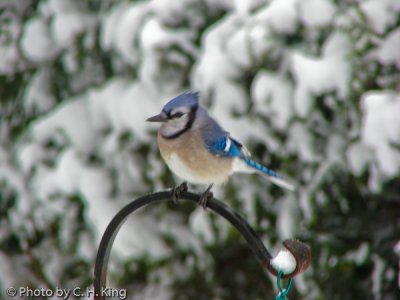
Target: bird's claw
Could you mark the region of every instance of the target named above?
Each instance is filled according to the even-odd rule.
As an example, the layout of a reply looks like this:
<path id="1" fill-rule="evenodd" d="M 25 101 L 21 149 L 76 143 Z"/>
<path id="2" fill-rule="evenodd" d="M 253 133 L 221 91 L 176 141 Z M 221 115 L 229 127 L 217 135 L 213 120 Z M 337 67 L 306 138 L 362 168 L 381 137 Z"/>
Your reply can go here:
<path id="1" fill-rule="evenodd" d="M 206 210 L 208 201 L 213 198 L 213 193 L 210 191 L 213 185 L 211 184 L 207 189 L 201 196 L 199 200 L 199 205 L 201 205 L 202 206 L 204 210 Z"/>
<path id="2" fill-rule="evenodd" d="M 184 182 L 179 185 L 175 187 L 171 190 L 171 196 L 174 203 L 177 203 L 177 200 L 181 197 L 183 193 L 188 191 L 188 187 L 186 182 Z"/>

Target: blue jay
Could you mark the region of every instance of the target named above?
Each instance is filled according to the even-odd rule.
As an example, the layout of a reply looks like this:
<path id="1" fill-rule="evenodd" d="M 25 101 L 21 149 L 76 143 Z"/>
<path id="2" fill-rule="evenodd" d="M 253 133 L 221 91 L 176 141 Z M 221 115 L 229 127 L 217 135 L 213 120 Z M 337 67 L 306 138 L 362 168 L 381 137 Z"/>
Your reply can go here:
<path id="1" fill-rule="evenodd" d="M 294 186 L 285 180 L 282 176 L 262 165 L 252 160 L 246 148 L 219 125 L 198 102 L 198 92 L 187 92 L 177 96 L 167 103 L 159 114 L 146 119 L 150 122 L 161 122 L 162 124 L 158 132 L 158 145 L 162 157 L 170 169 L 179 177 L 191 183 L 202 184 L 209 184 L 208 188 L 202 197 L 201 204 L 205 207 L 207 199 L 212 195 L 210 191 L 213 185 L 226 182 L 231 175 L 236 172 L 253 173 L 258 173 L 266 177 L 271 181 L 281 187 L 294 191 Z"/>

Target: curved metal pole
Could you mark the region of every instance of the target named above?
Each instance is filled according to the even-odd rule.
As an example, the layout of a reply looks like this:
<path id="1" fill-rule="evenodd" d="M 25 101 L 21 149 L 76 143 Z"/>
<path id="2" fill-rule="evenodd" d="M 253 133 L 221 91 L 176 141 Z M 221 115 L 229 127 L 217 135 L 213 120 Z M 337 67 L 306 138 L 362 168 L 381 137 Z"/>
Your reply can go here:
<path id="1" fill-rule="evenodd" d="M 105 295 L 100 291 L 106 287 L 107 271 L 109 256 L 115 238 L 117 234 L 129 215 L 138 209 L 144 206 L 156 202 L 165 201 L 169 201 L 173 198 L 171 191 L 162 191 L 140 197 L 128 204 L 120 210 L 110 222 L 104 233 L 99 246 L 94 269 L 94 300 L 105 300 Z M 245 239 L 261 264 L 271 273 L 276 277 L 279 272 L 271 264 L 272 256 L 266 248 L 261 240 L 247 222 L 236 212 L 224 203 L 214 198 L 207 201 L 207 207 L 223 217 L 233 225 L 241 234 Z M 296 261 L 296 268 L 292 273 L 283 275 L 282 278 L 290 278 L 305 271 L 309 267 L 311 260 L 311 252 L 309 247 L 300 241 L 294 240 L 287 240 L 283 242 L 284 247 L 293 255 Z M 199 203 L 201 196 L 187 191 L 184 191 L 179 194 L 179 200 L 187 200 Z"/>

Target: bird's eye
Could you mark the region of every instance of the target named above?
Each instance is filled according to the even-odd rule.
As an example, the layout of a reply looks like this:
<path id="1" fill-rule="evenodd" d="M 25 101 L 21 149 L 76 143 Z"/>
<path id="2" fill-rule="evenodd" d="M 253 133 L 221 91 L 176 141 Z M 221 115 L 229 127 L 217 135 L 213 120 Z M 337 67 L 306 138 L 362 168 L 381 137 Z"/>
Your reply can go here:
<path id="1" fill-rule="evenodd" d="M 180 112 L 178 112 L 174 114 L 173 117 L 175 118 L 179 118 L 183 116 L 184 114 Z"/>

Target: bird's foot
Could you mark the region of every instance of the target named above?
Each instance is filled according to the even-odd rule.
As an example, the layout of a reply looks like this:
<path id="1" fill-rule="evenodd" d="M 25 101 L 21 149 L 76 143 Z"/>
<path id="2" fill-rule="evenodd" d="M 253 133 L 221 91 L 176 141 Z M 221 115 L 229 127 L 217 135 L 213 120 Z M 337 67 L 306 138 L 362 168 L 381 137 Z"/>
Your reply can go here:
<path id="1" fill-rule="evenodd" d="M 212 186 L 213 188 L 213 184 L 211 184 L 201 196 L 198 204 L 202 206 L 204 210 L 206 210 L 208 201 L 213 198 L 213 193 L 211 191 Z"/>
<path id="2" fill-rule="evenodd" d="M 183 193 L 188 191 L 188 187 L 186 182 L 184 182 L 179 185 L 175 187 L 171 190 L 171 196 L 174 203 L 177 203 L 177 201 L 180 197 L 181 199 L 182 193 Z"/>

